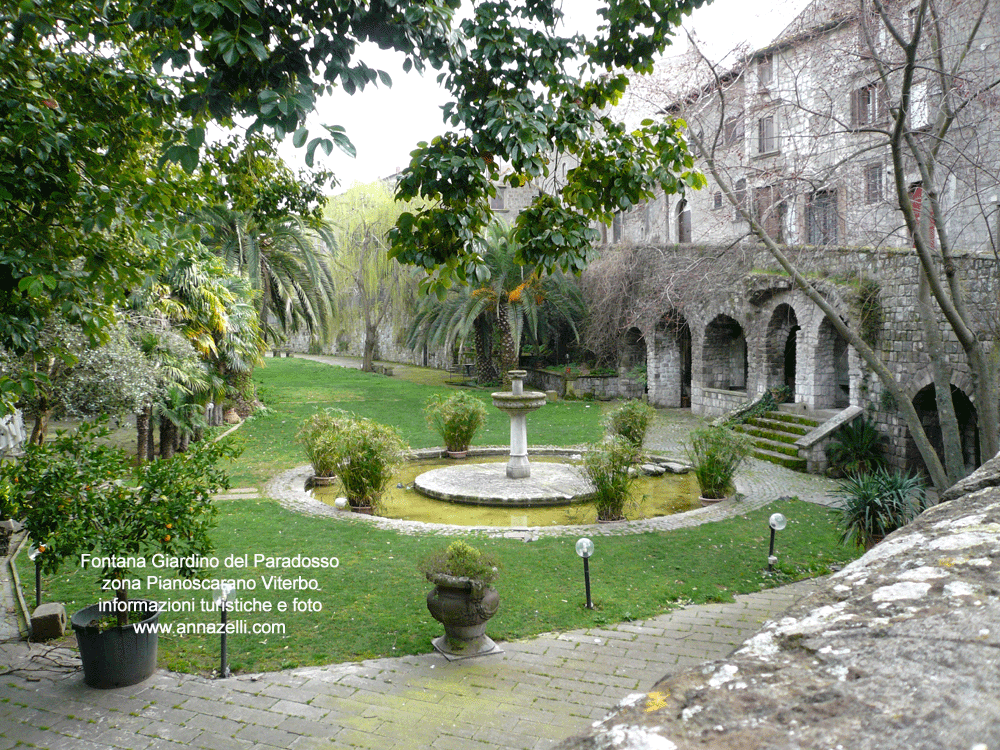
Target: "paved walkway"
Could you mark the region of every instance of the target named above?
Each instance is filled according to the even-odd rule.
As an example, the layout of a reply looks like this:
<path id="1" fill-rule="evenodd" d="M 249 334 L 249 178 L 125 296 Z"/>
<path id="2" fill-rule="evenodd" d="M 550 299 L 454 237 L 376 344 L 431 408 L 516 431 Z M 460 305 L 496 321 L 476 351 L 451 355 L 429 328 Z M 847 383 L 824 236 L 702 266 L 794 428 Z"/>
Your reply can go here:
<path id="1" fill-rule="evenodd" d="M 544 749 L 584 729 L 631 693 L 647 691 L 656 680 L 707 660 L 724 657 L 768 619 L 777 616 L 816 584 L 805 582 L 735 599 L 736 603 L 693 606 L 645 621 L 543 636 L 522 642 L 502 643 L 504 654 L 463 662 L 448 662 L 437 654 L 386 659 L 216 680 L 161 671 L 141 685 L 111 691 L 85 688 L 74 655 L 64 650 L 18 644 L 0 645 L 0 750 L 21 746 L 89 750 L 179 750 L 186 748 L 262 750 L 348 748 L 471 750 L 491 748 Z"/>

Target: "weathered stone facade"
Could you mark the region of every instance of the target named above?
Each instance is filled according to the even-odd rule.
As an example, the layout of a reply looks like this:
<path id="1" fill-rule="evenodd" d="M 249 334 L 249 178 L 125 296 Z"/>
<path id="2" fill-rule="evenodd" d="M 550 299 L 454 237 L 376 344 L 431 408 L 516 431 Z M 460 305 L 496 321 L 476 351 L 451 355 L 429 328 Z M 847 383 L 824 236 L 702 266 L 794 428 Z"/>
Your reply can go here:
<path id="1" fill-rule="evenodd" d="M 882 386 L 811 300 L 786 275 L 766 270 L 774 264 L 764 250 L 746 259 L 746 276 L 742 288 L 710 292 L 679 309 L 661 310 L 660 316 L 639 322 L 647 346 L 648 399 L 654 406 L 683 407 L 688 393 L 693 412 L 714 417 L 761 396 L 767 389 L 786 384 L 792 391 L 792 401 L 808 410 L 838 410 L 850 406 L 861 407 L 889 438 L 891 462 L 901 466 L 916 460 L 905 424 L 891 400 L 882 396 Z M 876 319 L 871 327 L 875 349 L 912 400 L 918 400 L 931 383 L 930 361 L 916 305 L 918 265 L 912 250 L 790 249 L 797 263 L 845 321 L 856 328 L 860 326 L 859 279 L 864 279 L 877 294 Z M 1000 314 L 1000 270 L 994 257 L 965 254 L 957 259 L 958 270 L 980 325 L 978 334 L 988 341 L 995 340 Z M 965 357 L 952 331 L 942 322 L 940 326 L 952 375 L 952 387 L 968 401 L 972 411 L 965 415 L 968 464 L 978 466 L 974 428 L 974 394 Z M 650 274 L 669 272 L 670 259 L 666 248 L 649 251 Z"/>

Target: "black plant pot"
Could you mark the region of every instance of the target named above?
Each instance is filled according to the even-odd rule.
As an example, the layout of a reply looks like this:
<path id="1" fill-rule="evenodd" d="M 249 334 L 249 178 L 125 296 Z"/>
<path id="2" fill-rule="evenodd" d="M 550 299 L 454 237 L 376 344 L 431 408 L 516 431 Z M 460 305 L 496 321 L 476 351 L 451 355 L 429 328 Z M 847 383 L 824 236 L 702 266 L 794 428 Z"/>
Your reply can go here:
<path id="1" fill-rule="evenodd" d="M 130 686 L 146 680 L 155 672 L 157 664 L 158 632 L 136 632 L 136 621 L 124 627 L 112 627 L 103 631 L 91 623 L 107 614 L 96 604 L 80 610 L 71 617 L 71 624 L 76 636 L 84 672 L 84 680 L 87 686 L 104 689 Z M 159 613 L 150 602 L 141 600 L 130 603 L 136 608 L 130 613 L 130 620 L 141 618 L 138 622 L 144 625 L 158 623 Z"/>

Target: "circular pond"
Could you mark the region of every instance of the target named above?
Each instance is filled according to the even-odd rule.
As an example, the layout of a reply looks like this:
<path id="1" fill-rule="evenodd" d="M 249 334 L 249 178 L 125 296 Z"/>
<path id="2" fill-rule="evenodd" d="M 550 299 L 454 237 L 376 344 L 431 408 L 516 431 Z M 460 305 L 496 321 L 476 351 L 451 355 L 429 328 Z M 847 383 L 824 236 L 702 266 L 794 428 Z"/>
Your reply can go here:
<path id="1" fill-rule="evenodd" d="M 513 527 L 518 528 L 589 524 L 596 523 L 596 512 L 591 501 L 553 507 L 498 507 L 458 504 L 423 496 L 412 488 L 417 476 L 433 469 L 456 466 L 456 461 L 447 459 L 429 459 L 408 462 L 396 473 L 395 485 L 383 499 L 382 516 L 401 520 L 469 526 Z M 658 477 L 638 477 L 633 490 L 634 506 L 625 512 L 630 521 L 685 512 L 700 507 L 697 483 L 691 473 L 678 475 L 668 474 Z M 313 488 L 312 493 L 315 498 L 331 506 L 342 493 L 337 486 Z M 562 463 L 558 457 L 532 456 L 532 466 L 541 463 Z M 507 457 L 476 459 L 477 463 L 506 465 Z"/>

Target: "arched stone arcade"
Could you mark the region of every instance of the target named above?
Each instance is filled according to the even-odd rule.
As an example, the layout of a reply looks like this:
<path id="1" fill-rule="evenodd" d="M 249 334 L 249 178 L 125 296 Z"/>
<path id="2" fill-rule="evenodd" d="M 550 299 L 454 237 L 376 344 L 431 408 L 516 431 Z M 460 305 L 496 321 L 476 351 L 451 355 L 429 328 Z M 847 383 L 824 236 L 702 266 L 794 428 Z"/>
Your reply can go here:
<path id="1" fill-rule="evenodd" d="M 690 327 L 685 317 L 677 311 L 670 311 L 661 318 L 654 327 L 653 334 L 647 340 L 647 377 L 648 399 L 651 404 L 664 407 L 691 407 L 692 359 L 692 339 Z"/>
<path id="2" fill-rule="evenodd" d="M 747 341 L 742 325 L 730 316 L 720 313 L 706 326 L 703 340 L 701 368 L 702 382 L 706 388 L 733 391 L 747 391 L 748 358 Z"/>

